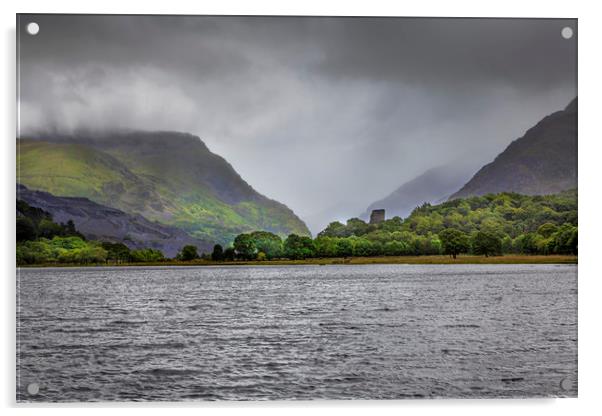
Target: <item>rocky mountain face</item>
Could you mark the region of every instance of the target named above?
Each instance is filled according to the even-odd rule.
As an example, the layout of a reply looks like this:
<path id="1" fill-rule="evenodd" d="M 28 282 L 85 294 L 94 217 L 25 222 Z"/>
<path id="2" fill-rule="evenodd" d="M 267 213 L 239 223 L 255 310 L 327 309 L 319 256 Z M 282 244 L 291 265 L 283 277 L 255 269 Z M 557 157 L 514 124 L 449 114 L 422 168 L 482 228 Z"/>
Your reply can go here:
<path id="1" fill-rule="evenodd" d="M 437 203 L 443 201 L 469 179 L 474 170 L 469 167 L 459 166 L 442 166 L 427 171 L 410 181 L 405 183 L 386 197 L 376 202 L 372 203 L 361 217 L 366 220 L 370 215 L 370 212 L 375 209 L 386 209 L 386 218 L 391 218 L 395 216 L 406 217 L 417 207 L 426 202 L 431 203 Z"/>
<path id="2" fill-rule="evenodd" d="M 258 193 L 221 157 L 212 153 L 198 137 L 184 133 L 124 131 L 104 133 L 79 133 L 71 135 L 43 134 L 18 140 L 17 155 L 17 181 L 29 188 L 45 191 L 58 196 L 87 198 L 91 201 L 134 215 L 138 214 L 151 221 L 180 228 L 198 240 L 225 243 L 230 243 L 237 234 L 248 231 L 265 230 L 284 236 L 291 233 L 310 235 L 306 225 L 287 207 Z"/>
<path id="3" fill-rule="evenodd" d="M 450 199 L 501 192 L 514 192 L 527 195 L 550 194 L 577 187 L 577 120 L 578 112 L 577 97 L 564 110 L 556 112 L 546 117 L 526 132 L 524 136 L 514 141 L 492 162 L 481 169 L 458 191 L 452 195 Z"/>
<path id="4" fill-rule="evenodd" d="M 113 242 L 122 242 L 132 249 L 147 248 L 153 248 L 161 250 L 168 257 L 174 257 L 183 246 L 189 244 L 197 246 L 200 252 L 210 252 L 213 243 L 193 238 L 181 229 L 149 221 L 140 215 L 131 215 L 120 210 L 102 205 L 81 197 L 59 197 L 43 191 L 33 191 L 22 185 L 17 185 L 17 199 L 27 202 L 30 206 L 40 208 L 51 214 L 54 222 L 61 223 L 67 223 L 70 219 L 74 222 L 76 229 L 88 239 L 93 240 Z"/>

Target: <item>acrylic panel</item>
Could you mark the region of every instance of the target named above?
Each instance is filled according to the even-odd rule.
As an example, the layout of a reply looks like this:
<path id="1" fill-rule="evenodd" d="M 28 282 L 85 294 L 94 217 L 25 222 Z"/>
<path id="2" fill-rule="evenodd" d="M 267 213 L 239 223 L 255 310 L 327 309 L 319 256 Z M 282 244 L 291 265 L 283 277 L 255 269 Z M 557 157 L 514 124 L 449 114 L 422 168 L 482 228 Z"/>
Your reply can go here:
<path id="1" fill-rule="evenodd" d="M 17 311 L 16 398 L 20 402 L 491 398 L 577 397 L 577 19 L 556 19 L 255 16 L 185 16 L 21 14 L 17 16 L 17 96 L 16 215 Z"/>

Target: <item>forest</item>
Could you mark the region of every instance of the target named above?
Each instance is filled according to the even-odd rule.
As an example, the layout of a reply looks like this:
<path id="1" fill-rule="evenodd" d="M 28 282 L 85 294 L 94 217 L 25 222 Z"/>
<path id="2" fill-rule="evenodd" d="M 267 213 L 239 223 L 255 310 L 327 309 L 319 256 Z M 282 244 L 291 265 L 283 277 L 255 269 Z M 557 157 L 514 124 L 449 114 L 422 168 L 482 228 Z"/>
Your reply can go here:
<path id="1" fill-rule="evenodd" d="M 510 254 L 533 255 L 567 254 L 576 255 L 578 250 L 578 237 L 577 190 L 572 190 L 556 194 L 541 196 L 529 196 L 513 193 L 503 193 L 452 200 L 438 205 L 424 204 L 416 209 L 405 219 L 395 217 L 376 224 L 370 224 L 358 218 L 351 218 L 344 223 L 332 222 L 314 238 L 292 234 L 284 239 L 268 230 L 237 234 L 232 244 L 225 247 L 216 243 L 212 253 L 198 253 L 195 246 L 184 246 L 174 260 L 183 261 L 202 259 L 214 261 L 256 261 L 280 259 L 297 260 L 315 258 L 347 257 L 448 255 L 453 258 L 466 254 L 488 256 Z M 170 261 L 160 251 L 153 248 L 131 249 L 121 242 L 88 241 L 75 228 L 71 220 L 66 224 L 54 223 L 50 214 L 17 200 L 17 264 L 77 263 L 84 264 L 154 262 Z"/>
<path id="2" fill-rule="evenodd" d="M 33 207 L 21 200 L 17 200 L 16 237 L 17 241 L 16 254 L 17 265 L 62 263 L 73 264 L 91 264 L 162 261 L 164 257 L 160 251 L 150 248 L 131 250 L 123 243 L 88 241 L 82 234 L 77 231 L 73 222 L 69 221 L 65 224 L 54 222 L 52 216 L 47 212 L 39 208 Z"/>
<path id="3" fill-rule="evenodd" d="M 529 196 L 512 193 L 503 193 L 453 200 L 437 205 L 425 204 L 415 209 L 407 219 L 395 217 L 376 224 L 369 224 L 358 218 L 349 219 L 346 223 L 332 222 L 313 239 L 292 234 L 283 240 L 276 235 L 264 231 L 237 235 L 227 257 L 235 257 L 246 260 L 279 258 L 298 259 L 318 257 L 433 255 L 447 254 L 453 257 L 463 254 L 491 256 L 506 254 L 577 254 L 578 231 L 577 226 L 577 190 L 572 190 L 557 194 L 542 196 Z M 221 246 L 216 246 L 212 260 L 219 260 L 226 253 Z"/>

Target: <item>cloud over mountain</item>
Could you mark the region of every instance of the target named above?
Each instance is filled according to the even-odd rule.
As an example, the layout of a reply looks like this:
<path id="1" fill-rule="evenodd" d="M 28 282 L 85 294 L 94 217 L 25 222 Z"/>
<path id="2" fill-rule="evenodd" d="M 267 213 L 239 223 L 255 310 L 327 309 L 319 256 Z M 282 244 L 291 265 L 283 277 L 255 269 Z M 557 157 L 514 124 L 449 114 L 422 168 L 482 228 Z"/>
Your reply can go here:
<path id="1" fill-rule="evenodd" d="M 442 19 L 153 16 L 20 15 L 20 131 L 123 128 L 185 131 L 200 136 L 212 150 L 228 159 L 248 182 L 261 192 L 283 202 L 305 217 L 341 201 L 351 201 L 350 211 L 361 212 L 367 204 L 429 168 L 465 158 L 484 163 L 536 121 L 576 96 L 576 39 L 566 40 L 559 35 L 563 26 L 576 27 L 576 19 Z M 38 36 L 26 36 L 23 26 L 32 19 L 41 24 Z"/>

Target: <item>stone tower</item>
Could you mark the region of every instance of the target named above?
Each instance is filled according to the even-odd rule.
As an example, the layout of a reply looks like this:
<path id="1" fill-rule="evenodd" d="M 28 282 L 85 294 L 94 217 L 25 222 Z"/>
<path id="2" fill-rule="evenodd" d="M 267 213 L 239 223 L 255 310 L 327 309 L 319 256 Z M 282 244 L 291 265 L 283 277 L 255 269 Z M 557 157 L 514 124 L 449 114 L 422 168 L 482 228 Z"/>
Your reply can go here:
<path id="1" fill-rule="evenodd" d="M 385 219 L 385 210 L 383 209 L 374 209 L 376 210 L 372 210 L 369 223 L 372 224 L 377 224 L 383 222 Z"/>

